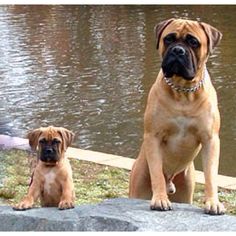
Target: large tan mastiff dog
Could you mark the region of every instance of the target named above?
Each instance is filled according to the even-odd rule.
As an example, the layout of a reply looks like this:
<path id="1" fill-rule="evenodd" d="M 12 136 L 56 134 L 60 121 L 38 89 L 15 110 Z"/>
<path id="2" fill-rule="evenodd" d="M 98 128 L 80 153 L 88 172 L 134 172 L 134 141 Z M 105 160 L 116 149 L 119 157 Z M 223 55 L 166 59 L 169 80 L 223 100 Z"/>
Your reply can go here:
<path id="1" fill-rule="evenodd" d="M 209 55 L 221 39 L 222 35 L 217 29 L 205 23 L 180 19 L 172 19 L 159 23 L 156 28 L 157 47 L 159 50 L 162 61 L 162 68 L 159 73 L 157 78 L 150 91 L 144 117 L 144 138 L 139 155 L 133 166 L 130 178 L 130 190 L 129 197 L 134 198 L 151 199 L 151 209 L 156 210 L 171 210 L 172 208 L 170 200 L 175 202 L 192 203 L 195 182 L 194 179 L 194 166 L 193 161 L 201 149 L 204 174 L 205 176 L 205 213 L 215 215 L 219 215 L 225 212 L 224 206 L 219 202 L 218 198 L 216 178 L 218 173 L 219 156 L 220 148 L 219 132 L 220 126 L 220 116 L 217 103 L 217 96 L 206 68 L 206 63 Z"/>
<path id="2" fill-rule="evenodd" d="M 28 133 L 29 143 L 33 150 L 38 150 L 38 160 L 33 174 L 31 183 L 27 194 L 20 203 L 12 208 L 16 210 L 24 210 L 32 208 L 34 203 L 39 198 L 43 207 L 57 207 L 62 210 L 65 209 L 73 208 L 75 197 L 71 166 L 68 159 L 65 156 L 65 152 L 67 148 L 72 142 L 74 135 L 71 131 L 61 127 L 57 127 L 49 126 L 50 127 L 36 129 Z"/>

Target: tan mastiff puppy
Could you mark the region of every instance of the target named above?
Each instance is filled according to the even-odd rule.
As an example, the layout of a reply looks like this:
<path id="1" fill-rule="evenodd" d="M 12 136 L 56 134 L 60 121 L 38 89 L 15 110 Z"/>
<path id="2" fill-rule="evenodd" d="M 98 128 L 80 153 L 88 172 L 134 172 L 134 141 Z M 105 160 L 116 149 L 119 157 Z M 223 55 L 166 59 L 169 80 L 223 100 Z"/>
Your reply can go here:
<path id="1" fill-rule="evenodd" d="M 156 210 L 171 210 L 172 208 L 170 200 L 175 202 L 192 203 L 194 188 L 194 166 L 193 161 L 201 149 L 205 181 L 205 213 L 216 215 L 225 213 L 224 206 L 219 202 L 218 198 L 216 178 L 218 173 L 219 156 L 220 148 L 219 132 L 220 126 L 220 116 L 217 103 L 217 96 L 206 68 L 206 63 L 209 55 L 221 39 L 222 35 L 217 29 L 205 23 L 180 19 L 171 19 L 160 23 L 156 27 L 157 47 L 159 50 L 162 61 L 162 67 L 150 91 L 144 117 L 144 138 L 139 155 L 133 166 L 130 178 L 130 188 L 129 197 L 134 198 L 151 199 L 151 209 Z"/>
<path id="2" fill-rule="evenodd" d="M 28 134 L 29 143 L 33 150 L 38 150 L 38 161 L 32 177 L 32 180 L 27 194 L 20 203 L 12 208 L 16 210 L 25 210 L 33 207 L 33 203 L 39 198 L 43 207 L 57 207 L 60 209 L 66 209 L 73 208 L 74 206 L 75 195 L 74 190 L 71 167 L 69 161 L 65 156 L 65 152 L 68 146 L 72 143 L 74 135 L 72 132 L 64 128 L 50 126 L 46 128 L 41 128 L 34 130 Z"/>

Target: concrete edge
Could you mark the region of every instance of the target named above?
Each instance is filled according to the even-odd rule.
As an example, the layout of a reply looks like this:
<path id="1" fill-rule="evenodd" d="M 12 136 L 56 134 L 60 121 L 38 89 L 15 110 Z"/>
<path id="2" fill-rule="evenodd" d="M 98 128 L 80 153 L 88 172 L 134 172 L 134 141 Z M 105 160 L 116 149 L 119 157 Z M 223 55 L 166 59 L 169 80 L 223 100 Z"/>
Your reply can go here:
<path id="1" fill-rule="evenodd" d="M 67 148 L 66 156 L 69 158 L 72 158 L 91 162 L 103 165 L 106 165 L 121 168 L 128 170 L 131 170 L 133 164 L 135 160 L 131 158 L 110 154 L 94 151 L 80 149 L 72 147 Z M 16 149 L 26 150 L 30 150 L 28 143 L 28 139 L 25 139 L 16 137 L 12 137 L 5 135 L 0 135 L 0 148 L 7 149 L 15 148 Z M 218 175 L 217 178 L 218 186 L 227 189 L 232 190 L 236 190 L 236 177 L 225 176 L 223 175 Z M 196 170 L 195 172 L 196 178 L 196 182 L 201 184 L 205 184 L 204 173 Z"/>

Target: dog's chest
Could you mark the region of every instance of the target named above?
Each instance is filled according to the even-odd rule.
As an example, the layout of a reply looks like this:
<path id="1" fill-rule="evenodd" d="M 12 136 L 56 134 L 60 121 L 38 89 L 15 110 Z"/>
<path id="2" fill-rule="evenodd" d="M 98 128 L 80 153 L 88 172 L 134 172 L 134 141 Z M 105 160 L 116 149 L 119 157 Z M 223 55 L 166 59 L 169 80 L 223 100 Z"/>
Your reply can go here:
<path id="1" fill-rule="evenodd" d="M 185 147 L 192 147 L 194 148 L 197 144 L 198 146 L 198 126 L 197 121 L 192 118 L 183 116 L 177 116 L 179 117 L 174 117 L 166 120 L 166 125 L 165 127 L 163 141 L 164 141 L 169 145 L 167 146 L 172 146 L 174 149 L 180 147 L 184 148 Z"/>
<path id="2" fill-rule="evenodd" d="M 52 170 L 51 170 L 47 173 L 46 173 L 44 177 L 45 177 L 44 182 L 44 192 L 48 194 L 50 194 L 52 192 L 53 184 L 54 182 L 55 184 L 56 176 L 56 175 L 54 171 Z"/>
<path id="3" fill-rule="evenodd" d="M 170 119 L 170 121 L 172 124 L 172 128 L 173 134 L 180 136 L 181 139 L 190 133 L 191 133 L 191 129 L 194 128 L 193 119 L 191 118 L 186 117 L 182 116 L 178 116 L 180 117 L 177 117 Z M 170 126 L 171 128 L 171 125 Z"/>
<path id="4" fill-rule="evenodd" d="M 200 144 L 198 134 L 198 130 L 196 122 L 192 118 L 184 117 L 176 117 L 165 121 L 167 125 L 166 125 L 163 131 L 162 150 L 164 158 L 163 167 L 165 174 L 171 176 L 181 171 L 195 158 L 198 153 L 200 149 Z"/>

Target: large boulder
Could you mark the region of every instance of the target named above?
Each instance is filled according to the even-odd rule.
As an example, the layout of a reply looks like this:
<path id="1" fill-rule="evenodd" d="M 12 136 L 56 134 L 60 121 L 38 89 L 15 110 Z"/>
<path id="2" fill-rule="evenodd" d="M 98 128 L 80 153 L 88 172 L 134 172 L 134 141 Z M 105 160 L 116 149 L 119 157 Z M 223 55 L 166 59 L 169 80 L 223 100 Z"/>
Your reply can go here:
<path id="1" fill-rule="evenodd" d="M 236 231 L 236 217 L 227 215 L 219 216 L 212 216 L 204 214 L 203 210 L 197 207 L 186 204 L 173 204 L 174 210 L 166 212 L 152 211 L 149 208 L 149 201 L 133 199 L 120 198 L 107 200 L 99 204 L 89 205 L 80 205 L 73 209 L 60 211 L 56 208 L 36 208 L 25 211 L 13 211 L 11 207 L 7 206 L 0 206 L 0 231 Z"/>

